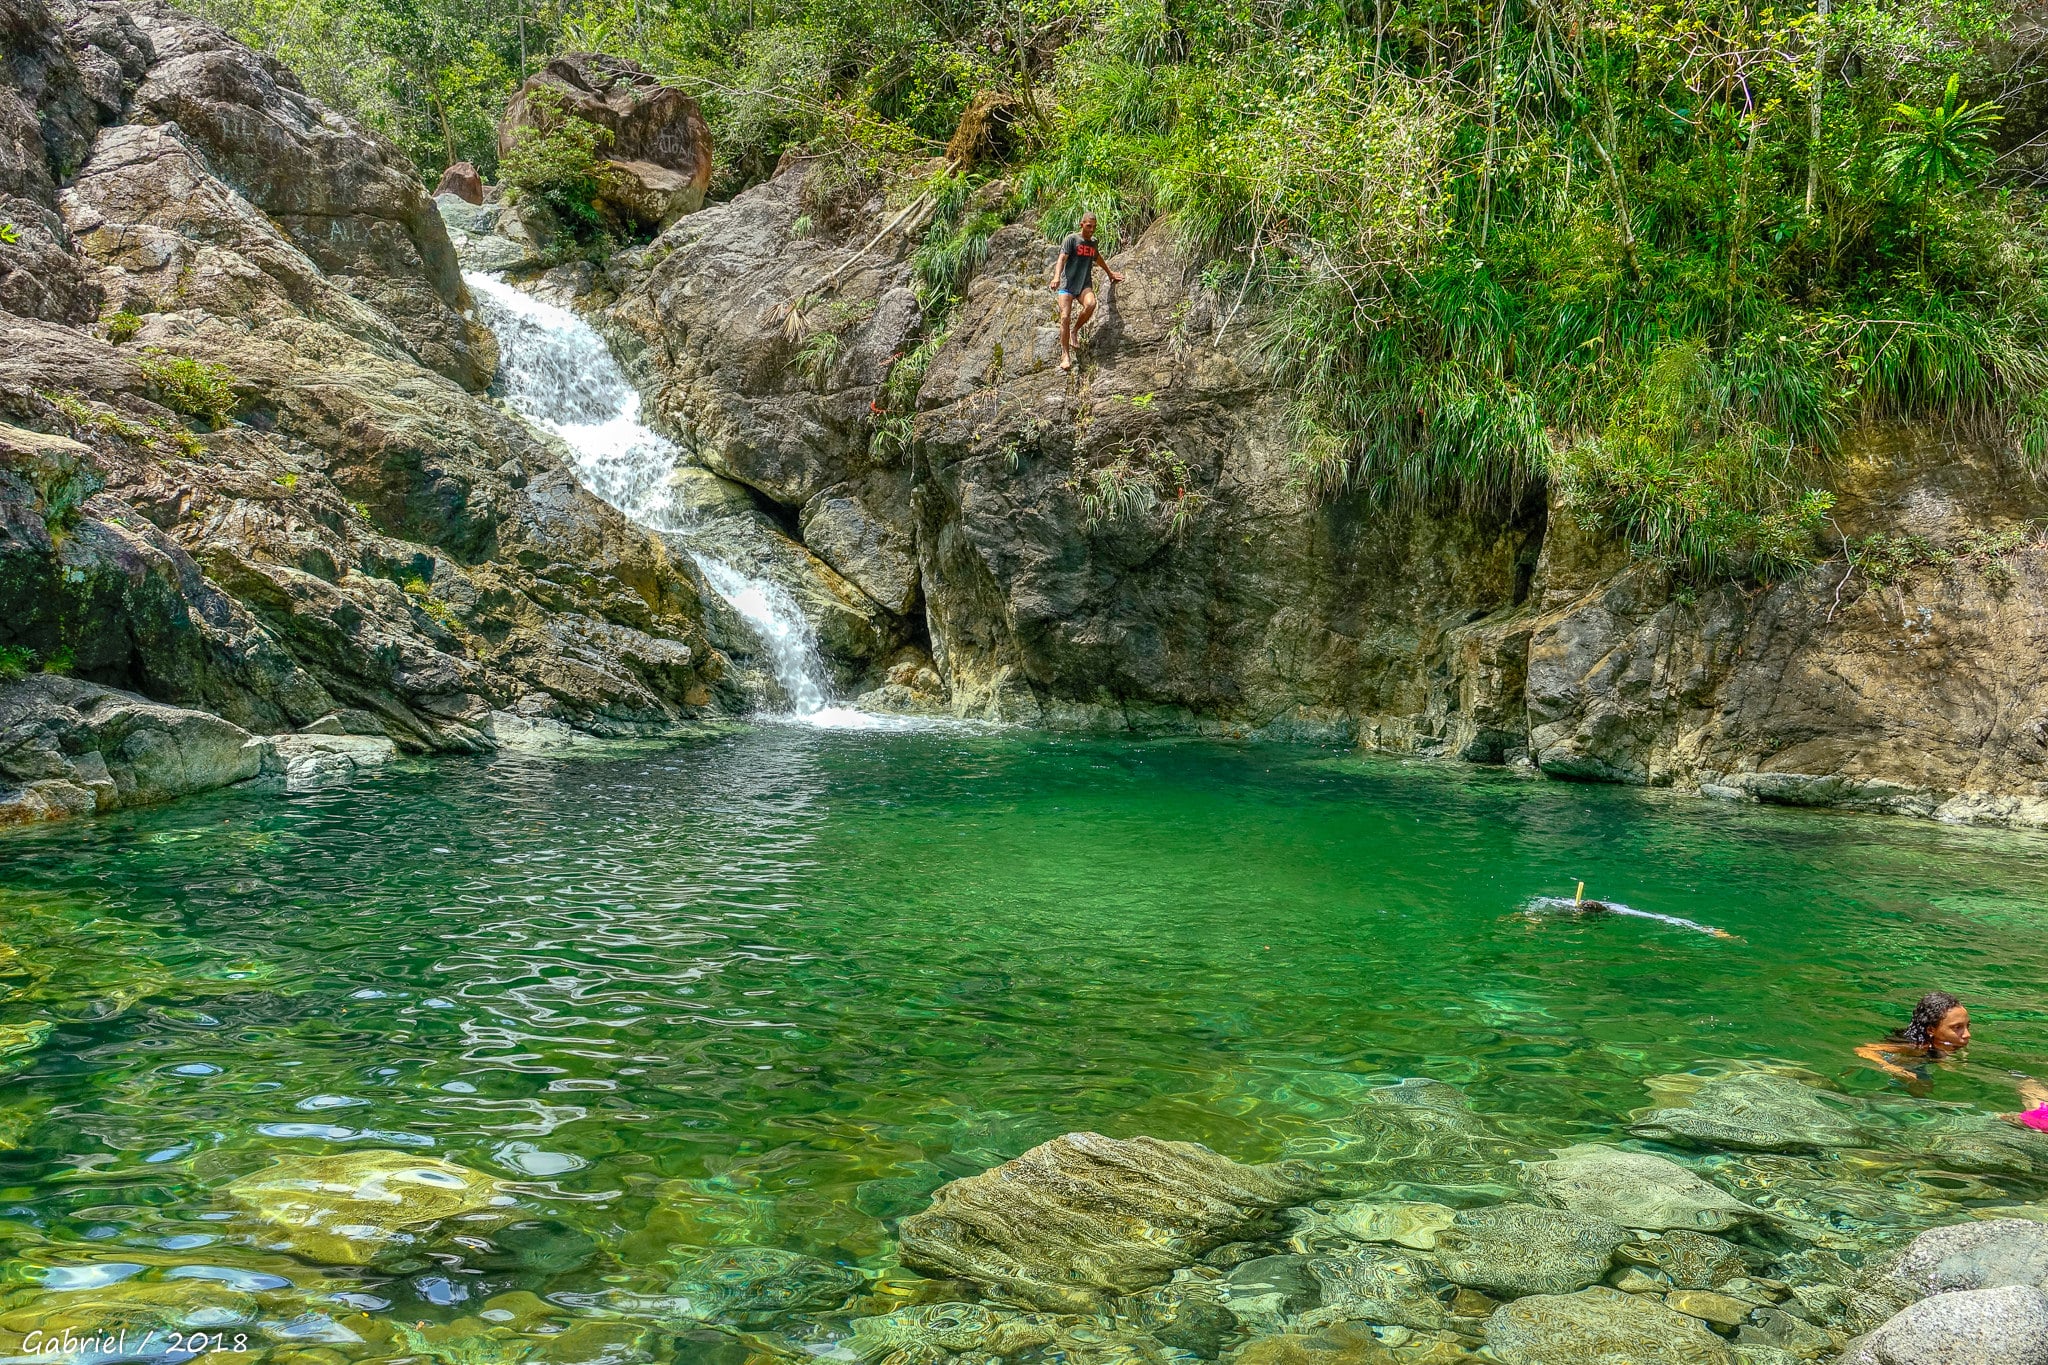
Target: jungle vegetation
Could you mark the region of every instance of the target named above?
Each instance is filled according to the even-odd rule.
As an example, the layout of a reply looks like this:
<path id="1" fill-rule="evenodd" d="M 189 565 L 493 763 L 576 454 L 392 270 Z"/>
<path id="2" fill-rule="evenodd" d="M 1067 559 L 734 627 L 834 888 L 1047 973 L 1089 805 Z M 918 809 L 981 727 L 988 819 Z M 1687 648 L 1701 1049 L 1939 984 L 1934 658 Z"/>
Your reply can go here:
<path id="1" fill-rule="evenodd" d="M 1195 254 L 1217 318 L 1299 395 L 1298 477 L 1313 490 L 1506 511 L 1547 486 L 1588 519 L 1699 575 L 1769 578 L 1834 546 L 1825 468 L 1858 422 L 1902 418 L 1996 439 L 2030 467 L 2048 463 L 2048 220 L 2026 172 L 2026 73 L 2011 71 L 2001 0 L 1794 0 L 894 0 L 204 0 L 214 14 L 312 77 L 313 88 L 389 132 L 428 170 L 460 157 L 495 171 L 491 124 L 519 77 L 557 49 L 594 48 L 635 58 L 698 95 L 715 134 L 720 195 L 762 178 L 787 149 L 827 152 L 940 203 L 917 258 L 921 289 L 939 310 L 970 276 L 994 227 L 1028 212 L 1054 237 L 1092 208 L 1112 244 L 1163 223 Z M 963 110 L 992 93 L 1012 112 L 1001 156 L 935 171 Z M 997 209 L 972 185 L 1000 178 Z"/>

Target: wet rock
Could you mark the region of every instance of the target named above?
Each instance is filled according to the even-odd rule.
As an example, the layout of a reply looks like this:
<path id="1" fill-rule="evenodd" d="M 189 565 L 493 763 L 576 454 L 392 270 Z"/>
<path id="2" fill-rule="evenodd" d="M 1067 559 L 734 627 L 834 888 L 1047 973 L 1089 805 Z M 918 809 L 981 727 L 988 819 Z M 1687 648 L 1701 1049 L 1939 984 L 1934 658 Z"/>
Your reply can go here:
<path id="1" fill-rule="evenodd" d="M 920 572 L 910 531 L 910 486 L 907 469 L 894 476 L 876 472 L 819 491 L 804 504 L 799 520 L 804 545 L 886 609 L 903 616 L 916 607 Z"/>
<path id="2" fill-rule="evenodd" d="M 1319 1305 L 1303 1319 L 1309 1325 L 1331 1322 L 1359 1321 L 1431 1330 L 1446 1327 L 1449 1315 L 1432 1282 L 1432 1266 L 1426 1258 L 1404 1250 L 1374 1246 L 1346 1254 L 1317 1256 L 1307 1265 L 1317 1284 Z"/>
<path id="3" fill-rule="evenodd" d="M 1183 1279 L 1178 1275 L 1174 1281 L 1123 1300 L 1118 1308 L 1162 1346 L 1186 1351 L 1204 1360 L 1215 1360 L 1221 1355 L 1226 1344 L 1243 1334 L 1238 1318 L 1222 1301 L 1220 1286 L 1213 1282 Z"/>
<path id="4" fill-rule="evenodd" d="M 1214 1246 L 1269 1231 L 1273 1210 L 1297 1203 L 1314 1188 L 1306 1173 L 1292 1166 L 1244 1166 L 1198 1145 L 1145 1138 L 1114 1140 L 1091 1133 L 1074 1133 L 1055 1139 L 978 1176 L 952 1182 L 937 1191 L 931 1209 L 903 1221 L 899 1231 L 902 1262 L 912 1269 L 976 1282 L 995 1294 L 1034 1306 L 1092 1312 L 1110 1295 L 1129 1294 L 1158 1284 Z"/>
<path id="5" fill-rule="evenodd" d="M 483 201 L 483 182 L 477 169 L 470 161 L 459 161 L 449 166 L 442 174 L 433 192 L 436 199 L 443 195 L 451 195 L 471 205 L 481 205 Z"/>
<path id="6" fill-rule="evenodd" d="M 522 1219 L 491 1230 L 487 1237 L 466 1239 L 462 1259 L 469 1268 L 496 1271 L 520 1271 L 544 1274 L 565 1274 L 585 1266 L 599 1249 L 593 1236 L 570 1224 L 555 1219 Z"/>
<path id="7" fill-rule="evenodd" d="M 43 1045 L 54 1031 L 55 1025 L 51 1021 L 39 1020 L 26 1023 L 0 1026 L 0 1075 L 8 1075 L 24 1069 L 33 1062 L 33 1053 Z"/>
<path id="8" fill-rule="evenodd" d="M 1890 1273 L 1921 1295 L 2022 1285 L 2048 1289 L 2048 1225 L 2017 1219 L 1996 1219 L 1931 1229 L 1918 1235 Z"/>
<path id="9" fill-rule="evenodd" d="M 1289 1244 L 1297 1251 L 1307 1252 L 1355 1242 L 1384 1242 L 1424 1251 L 1434 1246 L 1438 1232 L 1454 1223 L 1456 1211 L 1447 1206 L 1428 1202 L 1320 1201 L 1308 1209 L 1297 1210 Z"/>
<path id="10" fill-rule="evenodd" d="M 40 675 L 0 688 L 0 824 L 152 804 L 246 780 L 262 767 L 262 749 L 246 730 L 205 712 L 160 704 L 135 694 L 55 675 Z"/>
<path id="11" fill-rule="evenodd" d="M 286 793 L 298 793 L 346 783 L 359 774 L 380 768 L 396 757 L 396 744 L 385 735 L 303 734 L 270 736 L 258 743 L 262 753 L 262 772 L 281 778 Z"/>
<path id="12" fill-rule="evenodd" d="M 1533 1189 L 1545 1202 L 1581 1213 L 1607 1218 L 1626 1227 L 1652 1231 L 1679 1229 L 1713 1232 L 1758 1215 L 1757 1211 L 1669 1159 L 1646 1153 L 1629 1151 L 1600 1144 L 1587 1144 L 1563 1149 L 1553 1159 L 1532 1167 Z"/>
<path id="13" fill-rule="evenodd" d="M 1764 1072 L 1740 1072 L 1707 1080 L 1693 1094 L 1688 1105 L 1654 1110 L 1639 1117 L 1629 1130 L 1638 1136 L 1683 1145 L 1732 1148 L 1776 1152 L 1799 1152 L 1860 1145 L 1865 1136 L 1847 1100 L 1824 1093 L 1791 1078 Z"/>
<path id="14" fill-rule="evenodd" d="M 1565 1295 L 1536 1295 L 1504 1305 L 1487 1321 L 1486 1338 L 1489 1351 L 1507 1365 L 1704 1365 L 1734 1365 L 1735 1358 L 1728 1345 L 1700 1322 L 1651 1299 L 1600 1287 Z"/>
<path id="15" fill-rule="evenodd" d="M 1841 1344 L 1833 1334 L 1813 1323 L 1774 1308 L 1760 1307 L 1752 1310 L 1747 1322 L 1739 1330 L 1736 1338 L 1739 1344 L 1760 1345 L 1778 1349 L 1800 1359 L 1815 1360 L 1833 1354 Z"/>
<path id="16" fill-rule="evenodd" d="M 1908 1152 L 1923 1155 L 1941 1171 L 1993 1175 L 2034 1175 L 2048 1172 L 2048 1135 L 1992 1117 L 1972 1114 L 1938 1114 L 1928 1121 L 1915 1125 L 1904 1133 L 1900 1145 Z"/>
<path id="17" fill-rule="evenodd" d="M 1666 1294 L 1664 1301 L 1670 1307 L 1687 1315 L 1715 1325 L 1732 1328 L 1748 1321 L 1753 1306 L 1735 1298 L 1707 1290 L 1677 1289 Z"/>
<path id="18" fill-rule="evenodd" d="M 1682 1229 L 1673 1229 L 1660 1235 L 1625 1244 L 1618 1253 L 1622 1259 L 1654 1267 L 1678 1288 L 1712 1289 L 1741 1276 L 1745 1268 L 1739 1249 L 1724 1239 Z"/>
<path id="19" fill-rule="evenodd" d="M 1249 1342 L 1231 1358 L 1231 1365 L 1395 1365 L 1397 1359 L 1363 1324 L 1335 1324 L 1315 1331 L 1264 1336 Z"/>
<path id="20" fill-rule="evenodd" d="M 1309 1259 L 1299 1255 L 1270 1255 L 1243 1262 L 1229 1270 L 1220 1287 L 1223 1305 L 1247 1331 L 1255 1335 L 1278 1330 L 1282 1321 L 1316 1306 L 1320 1299 L 1319 1278 L 1312 1273 Z"/>
<path id="21" fill-rule="evenodd" d="M 225 1193 L 269 1226 L 265 1244 L 326 1265 L 361 1266 L 388 1252 L 423 1244 L 435 1223 L 512 1202 L 493 1179 L 442 1160 L 399 1151 L 367 1150 L 318 1157 L 283 1157 L 269 1168 L 235 1180 Z"/>
<path id="22" fill-rule="evenodd" d="M 1610 1276 L 1611 1286 L 1625 1293 L 1636 1293 L 1661 1294 L 1672 1287 L 1672 1282 L 1662 1274 L 1647 1272 L 1630 1265 Z"/>
<path id="23" fill-rule="evenodd" d="M 1425 1079 L 1411 1079 L 1368 1092 L 1357 1111 L 1331 1125 L 1332 1137 L 1291 1143 L 1286 1153 L 1308 1159 L 1338 1187 L 1367 1190 L 1384 1197 L 1440 1195 L 1456 1202 L 1512 1197 L 1522 1190 L 1521 1163 L 1538 1154 L 1499 1133 L 1453 1086 Z"/>
<path id="24" fill-rule="evenodd" d="M 1010 1357 L 1026 1350 L 1049 1345 L 1059 1337 L 1059 1321 L 1050 1315 L 1006 1310 L 984 1304 L 948 1303 L 900 1309 L 889 1314 L 853 1319 L 846 1345 L 865 1365 L 937 1365 L 955 1355 Z"/>
<path id="25" fill-rule="evenodd" d="M 757 1247 L 739 1247 L 708 1252 L 683 1262 L 668 1293 L 689 1298 L 695 1316 L 731 1320 L 743 1326 L 764 1325 L 777 1316 L 804 1310 L 828 1311 L 839 1308 L 868 1285 L 865 1277 L 855 1270 L 785 1250 Z"/>
<path id="26" fill-rule="evenodd" d="M 1442 1276 L 1455 1283 L 1506 1297 L 1537 1294 L 1562 1295 L 1600 1281 L 1612 1266 L 1616 1251 L 1629 1239 L 1624 1229 L 1604 1218 L 1527 1205 L 1504 1205 L 1460 1212 L 1452 1226 L 1438 1233 L 1434 1255 Z"/>
<path id="27" fill-rule="evenodd" d="M 1911 1305 L 1844 1354 L 1844 1365 L 2048 1365 L 2048 1295 L 2032 1285 L 2009 1285 L 2002 1287 L 1941 1293 Z"/>

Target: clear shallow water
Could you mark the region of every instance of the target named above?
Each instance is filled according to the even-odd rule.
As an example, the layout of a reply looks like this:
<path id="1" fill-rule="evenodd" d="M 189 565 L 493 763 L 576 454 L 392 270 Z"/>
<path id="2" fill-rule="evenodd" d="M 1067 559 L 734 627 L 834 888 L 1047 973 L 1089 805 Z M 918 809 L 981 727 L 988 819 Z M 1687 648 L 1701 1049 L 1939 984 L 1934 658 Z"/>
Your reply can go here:
<path id="1" fill-rule="evenodd" d="M 1369 1085 L 1420 1075 L 1456 1083 L 1507 1131 L 1543 1146 L 1616 1135 L 1658 1076 L 1733 1060 L 1790 1062 L 1858 1094 L 1901 1093 L 1849 1056 L 1934 985 L 1971 1003 L 1979 1039 L 1968 1062 L 1935 1078 L 1933 1099 L 2013 1108 L 2008 1068 L 2048 1076 L 2048 880 L 2038 839 L 1743 807 L 1279 748 L 1066 740 L 1017 733 L 876 735 L 769 726 L 719 739 L 570 760 L 504 756 L 402 770 L 354 787 L 285 800 L 233 794 L 0 839 L 0 923 L 24 962 L 0 1024 L 53 1020 L 57 1030 L 0 1094 L 0 1216 L 16 1286 L 112 1261 L 140 1279 L 262 1272 L 310 1294 L 366 1294 L 372 1317 L 440 1322 L 515 1287 L 571 1303 L 605 1291 L 660 1292 L 689 1247 L 771 1245 L 882 1271 L 892 1264 L 889 1220 L 922 1206 L 924 1191 L 1071 1128 L 1199 1140 L 1246 1161 L 1318 1139 Z M 581 1249 L 482 1270 L 454 1243 L 406 1274 L 319 1272 L 253 1247 L 220 1191 L 278 1157 L 397 1146 L 513 1181 L 520 1203 Z M 1891 1172 L 1845 1228 L 1909 1228 L 2041 1192 L 2010 1177 L 1942 1184 Z M 1584 879 L 1589 894 L 1727 929 L 1734 942 L 1639 918 L 1524 919 L 1517 910 Z"/>

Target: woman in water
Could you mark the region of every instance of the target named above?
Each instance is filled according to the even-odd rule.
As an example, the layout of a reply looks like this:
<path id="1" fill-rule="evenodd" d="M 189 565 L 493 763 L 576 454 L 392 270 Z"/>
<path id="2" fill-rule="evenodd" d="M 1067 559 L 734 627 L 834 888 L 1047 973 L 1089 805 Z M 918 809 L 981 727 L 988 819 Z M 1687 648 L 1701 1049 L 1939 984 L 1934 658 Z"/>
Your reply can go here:
<path id="1" fill-rule="evenodd" d="M 1882 1042 L 1867 1044 L 1857 1049 L 1857 1055 L 1907 1083 L 1910 1090 L 1923 1091 L 1931 1080 L 1931 1065 L 1946 1061 L 1962 1052 L 1971 1040 L 1968 1010 L 1952 995 L 1939 991 L 1930 991 L 1917 1002 L 1907 1025 Z"/>
<path id="2" fill-rule="evenodd" d="M 1883 1042 L 1859 1046 L 1856 1054 L 1905 1082 L 1914 1094 L 1924 1093 L 1932 1079 L 1932 1066 L 1959 1058 L 1971 1039 L 1969 1010 L 1947 992 L 1935 991 L 1925 994 L 1915 1006 L 1907 1026 Z M 2001 1116 L 2029 1128 L 2048 1131 L 2048 1086 L 2024 1076 L 2016 1078 L 2021 1098 L 2029 1107 L 2025 1112 Z"/>

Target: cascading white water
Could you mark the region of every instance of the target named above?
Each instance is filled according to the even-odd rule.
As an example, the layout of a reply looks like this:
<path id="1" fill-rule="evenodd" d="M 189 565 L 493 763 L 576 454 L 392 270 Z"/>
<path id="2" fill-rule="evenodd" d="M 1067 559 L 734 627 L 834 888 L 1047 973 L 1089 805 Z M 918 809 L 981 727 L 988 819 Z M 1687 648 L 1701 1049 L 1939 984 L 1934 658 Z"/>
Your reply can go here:
<path id="1" fill-rule="evenodd" d="M 500 376 L 507 404 L 536 425 L 559 436 L 572 452 L 578 477 L 594 493 L 642 525 L 688 538 L 693 527 L 676 504 L 671 482 L 680 454 L 676 446 L 639 421 L 641 399 L 595 330 L 569 310 L 543 301 L 494 277 L 468 271 L 464 275 L 484 321 L 500 342 Z M 755 578 L 693 547 L 691 553 L 711 586 L 757 634 L 795 718 L 823 726 L 854 727 L 870 723 L 862 713 L 829 705 L 830 690 L 809 622 L 788 590 L 770 580 Z"/>

